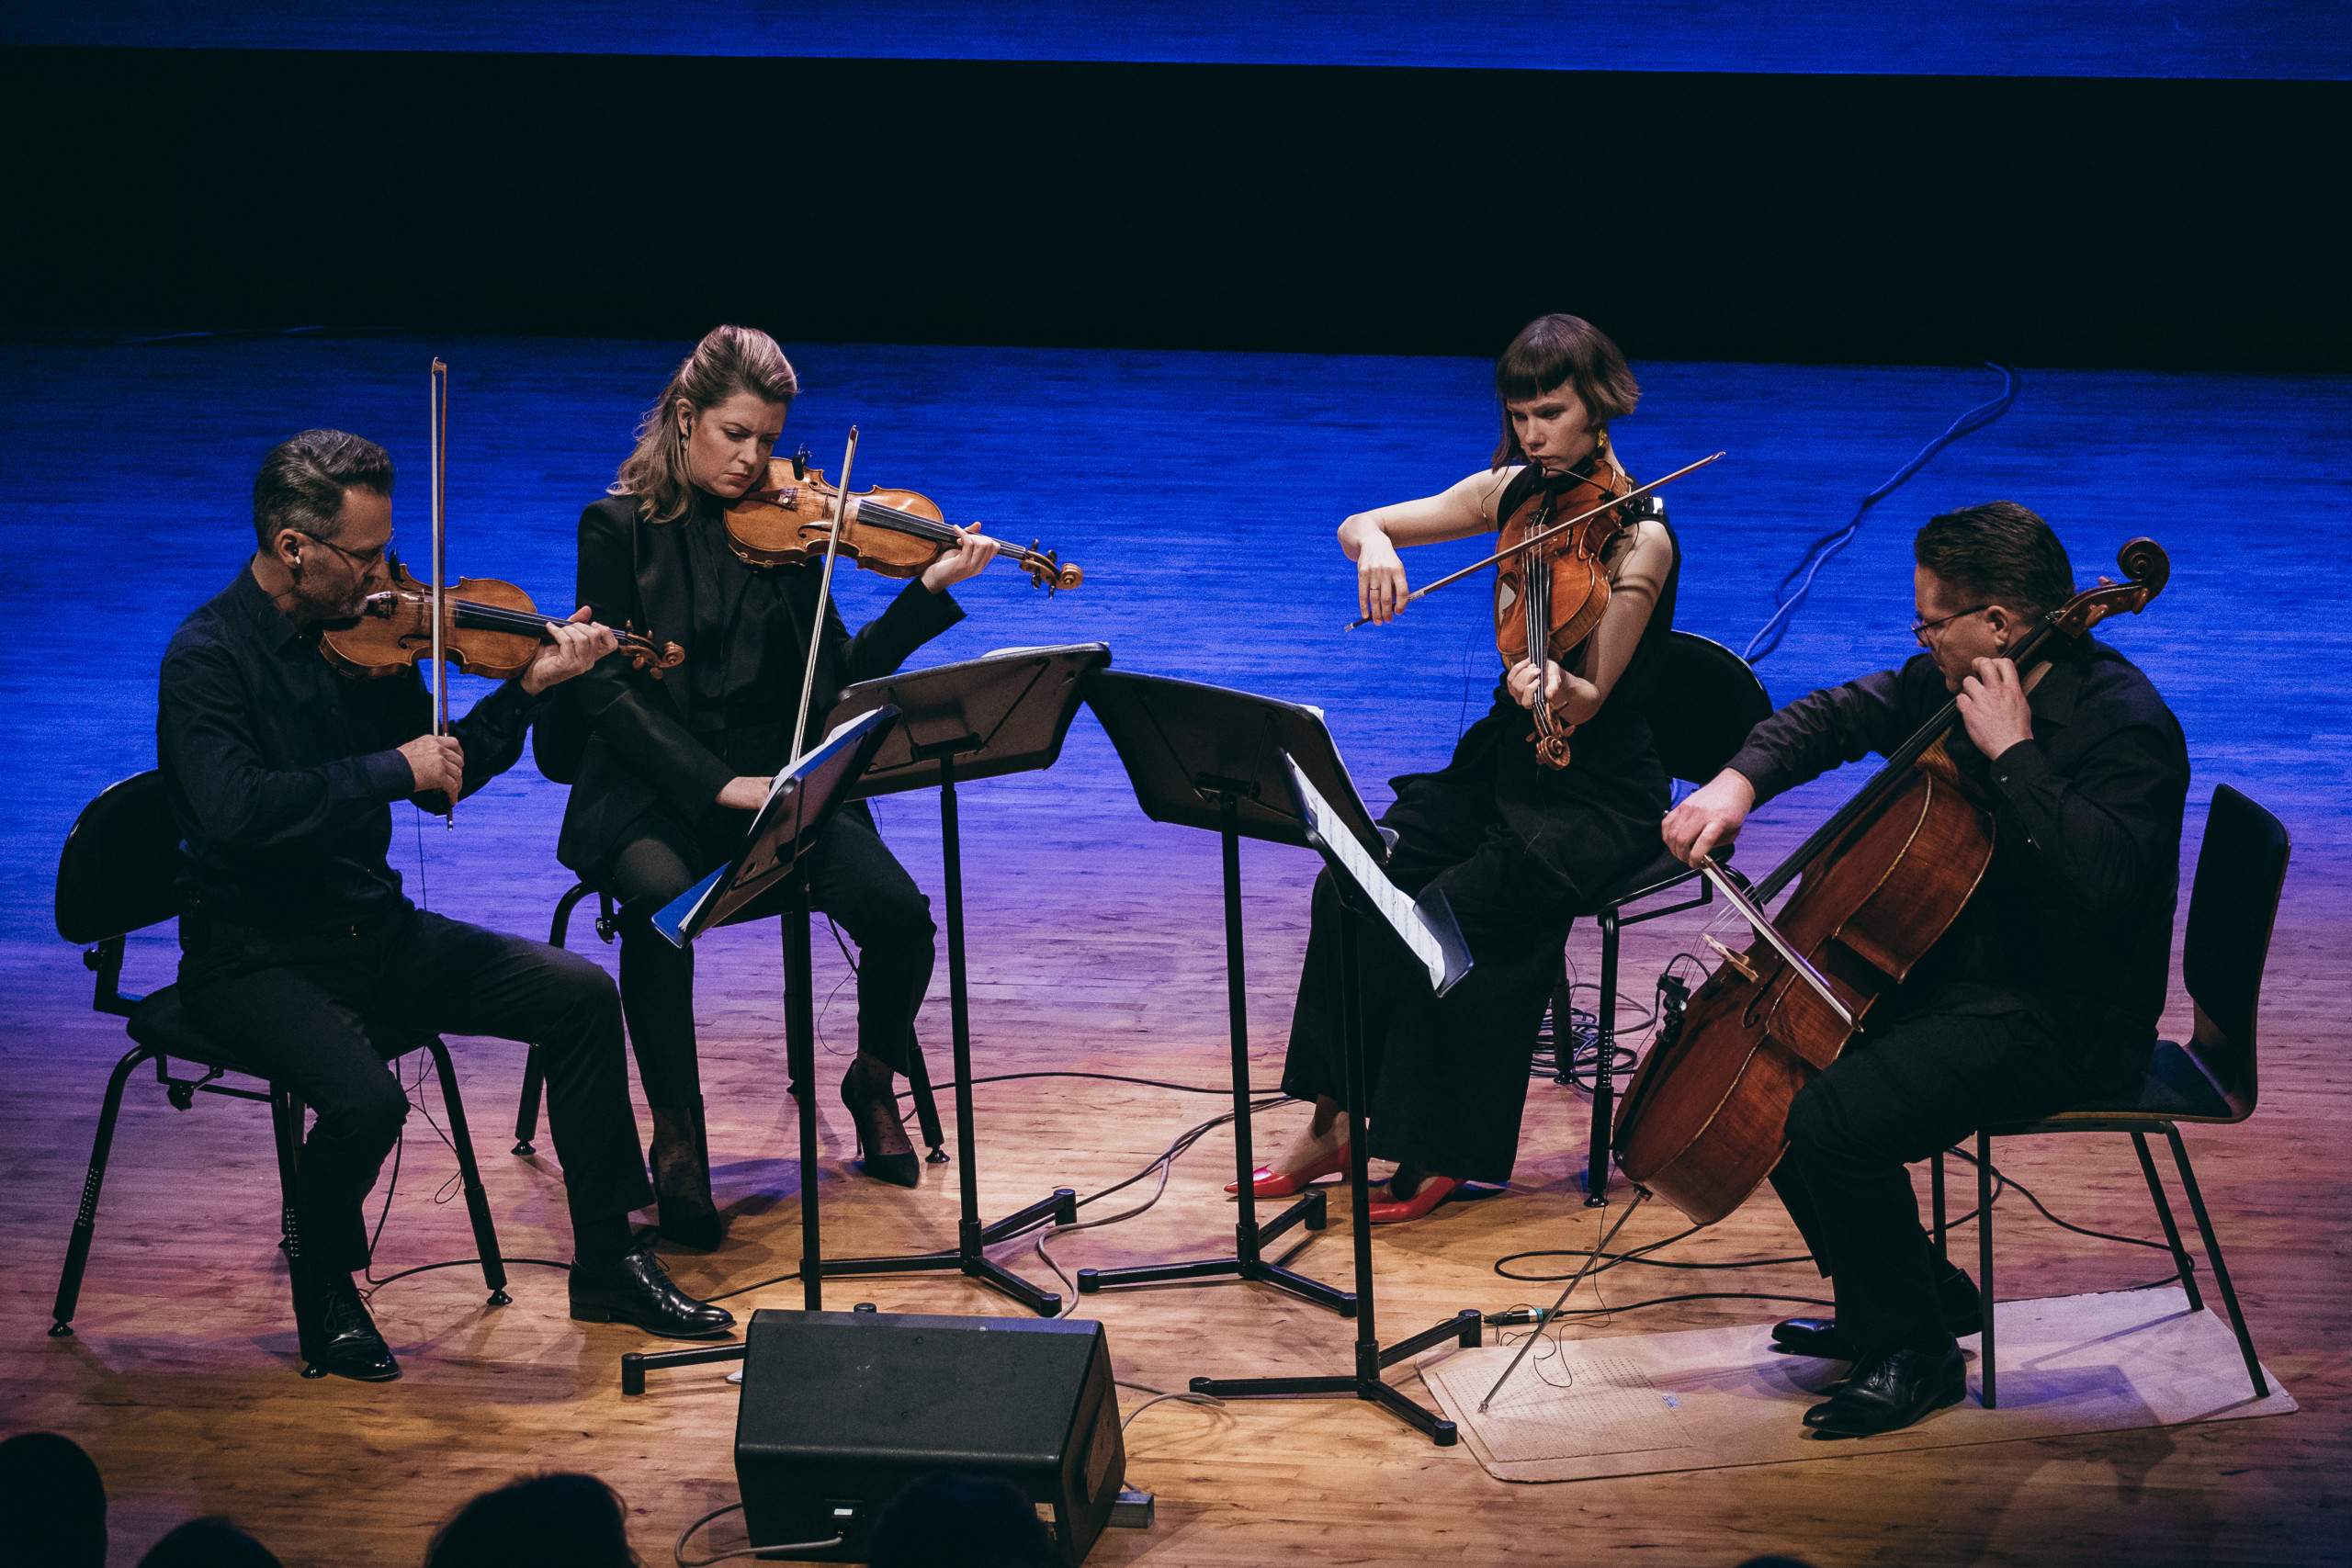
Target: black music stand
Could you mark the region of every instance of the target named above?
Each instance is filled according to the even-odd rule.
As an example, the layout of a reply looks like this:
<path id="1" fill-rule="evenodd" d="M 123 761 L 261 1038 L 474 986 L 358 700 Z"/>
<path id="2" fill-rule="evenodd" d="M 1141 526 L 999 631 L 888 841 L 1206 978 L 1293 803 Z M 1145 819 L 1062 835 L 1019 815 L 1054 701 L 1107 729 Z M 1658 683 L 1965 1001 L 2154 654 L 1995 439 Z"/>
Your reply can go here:
<path id="1" fill-rule="evenodd" d="M 792 907 L 783 915 L 788 1071 L 805 1081 L 813 1075 L 814 1026 L 805 855 L 892 729 L 897 711 L 884 705 L 828 734 L 826 740 L 779 777 L 737 857 L 652 917 L 655 930 L 680 947 L 779 889 L 788 890 Z M 818 1142 L 813 1103 L 804 1096 L 798 1106 L 799 1170 L 803 1241 L 799 1272 L 807 1310 L 821 1310 L 822 1261 L 819 1211 Z"/>
<path id="2" fill-rule="evenodd" d="M 1250 1280 L 1277 1286 L 1348 1317 L 1355 1314 L 1355 1296 L 1264 1258 L 1266 1246 L 1298 1224 L 1317 1232 L 1327 1225 L 1327 1193 L 1317 1187 L 1262 1226 L 1256 1209 L 1238 841 L 1243 837 L 1302 848 L 1309 843 L 1295 807 L 1283 754 L 1300 757 L 1327 785 L 1326 792 L 1363 809 L 1318 714 L 1309 708 L 1203 683 L 1106 671 L 1088 682 L 1087 700 L 1118 750 L 1144 814 L 1152 820 L 1215 831 L 1221 835 L 1231 1075 L 1238 1204 L 1233 1255 L 1186 1262 L 1077 1271 L 1076 1286 L 1083 1295 L 1119 1287 L 1197 1280 Z M 1373 854 L 1384 853 L 1378 830 L 1366 815 L 1349 826 Z"/>
<path id="3" fill-rule="evenodd" d="M 1057 759 L 1078 705 L 1083 679 L 1111 662 L 1107 645 L 1089 644 L 1002 651 L 979 659 L 858 683 L 841 693 L 827 724 L 834 727 L 869 710 L 888 709 L 899 716 L 845 795 L 857 798 L 936 786 L 940 793 L 960 1186 L 959 1239 L 955 1249 L 904 1256 L 824 1259 L 822 1272 L 841 1276 L 953 1271 L 992 1287 L 1046 1317 L 1058 1315 L 1063 1300 L 988 1259 L 982 1249 L 1051 1224 L 1074 1224 L 1076 1193 L 1068 1187 L 989 1224 L 979 1219 L 956 784 L 1048 767 Z"/>

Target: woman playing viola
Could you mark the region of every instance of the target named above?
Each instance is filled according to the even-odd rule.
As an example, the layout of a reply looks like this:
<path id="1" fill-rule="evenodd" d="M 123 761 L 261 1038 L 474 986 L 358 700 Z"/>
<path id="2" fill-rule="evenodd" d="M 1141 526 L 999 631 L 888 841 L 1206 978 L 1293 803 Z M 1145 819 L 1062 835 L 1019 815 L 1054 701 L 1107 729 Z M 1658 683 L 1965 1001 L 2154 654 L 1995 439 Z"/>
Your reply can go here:
<path id="1" fill-rule="evenodd" d="M 662 1235 L 688 1246 L 716 1247 L 723 1227 L 711 1195 L 692 996 L 693 958 L 651 930 L 648 918 L 738 851 L 775 773 L 787 761 L 822 568 L 749 566 L 729 549 L 724 509 L 761 483 L 797 387 L 794 370 L 773 339 L 757 330 L 722 325 L 702 339 L 648 412 L 608 496 L 585 509 L 579 526 L 578 596 L 605 624 L 658 627 L 686 649 L 686 662 L 658 681 L 613 658 L 582 679 L 571 718 L 586 741 L 575 762 L 548 769 L 575 776 L 558 858 L 620 902 L 620 985 L 628 1028 L 653 1120 L 652 1162 Z M 858 1051 L 840 1090 L 858 1127 L 866 1175 L 911 1188 L 920 1169 L 897 1112 L 894 1076 L 906 1069 L 936 951 L 928 900 L 881 840 L 863 802 L 841 809 L 820 838 L 810 860 L 812 907 L 834 919 L 858 946 Z M 963 617 L 944 590 L 983 569 L 996 542 L 967 533 L 853 637 L 831 605 L 825 608 L 808 743 L 842 686 L 893 672 L 920 646 Z"/>
<path id="2" fill-rule="evenodd" d="M 1418 1218 L 1468 1183 L 1504 1183 L 1513 1165 L 1535 1033 L 1554 985 L 1569 924 L 1608 886 L 1661 852 L 1658 823 L 1670 795 L 1643 709 L 1672 619 L 1679 549 L 1661 510 L 1651 507 L 1609 541 L 1602 557 L 1611 591 L 1600 624 L 1564 660 L 1521 660 L 1504 671 L 1491 711 L 1464 732 L 1443 771 L 1393 780 L 1396 799 L 1382 819 L 1398 836 L 1386 870 L 1408 894 L 1443 888 L 1476 960 L 1469 975 L 1442 1000 L 1380 919 L 1360 922 L 1367 940 L 1396 950 L 1366 953 L 1363 967 L 1372 1157 L 1399 1162 L 1371 1213 L 1376 1223 Z M 1532 496 L 1617 467 L 1609 424 L 1632 412 L 1639 390 L 1618 348 L 1579 318 L 1551 314 L 1523 329 L 1497 364 L 1502 435 L 1490 465 L 1439 494 L 1350 516 L 1338 531 L 1342 550 L 1357 564 L 1361 612 L 1384 626 L 1403 609 L 1408 588 L 1399 548 L 1493 532 Z M 1328 871 L 1319 878 L 1283 1088 L 1316 1105 L 1308 1133 L 1255 1183 L 1261 1196 L 1283 1196 L 1345 1167 L 1338 1002 L 1338 889 Z M 1538 761 L 1532 710 L 1540 701 L 1573 733 L 1569 764 L 1555 770 Z"/>

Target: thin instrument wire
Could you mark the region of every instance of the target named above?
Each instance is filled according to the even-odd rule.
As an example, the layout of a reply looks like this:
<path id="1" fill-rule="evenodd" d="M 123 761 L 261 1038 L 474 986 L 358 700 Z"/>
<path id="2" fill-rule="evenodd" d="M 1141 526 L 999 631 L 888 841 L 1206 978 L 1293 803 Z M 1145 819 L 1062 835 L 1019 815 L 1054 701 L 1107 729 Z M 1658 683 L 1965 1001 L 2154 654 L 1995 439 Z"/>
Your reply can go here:
<path id="1" fill-rule="evenodd" d="M 802 691 L 786 767 L 796 765 L 803 753 L 818 660 L 822 649 L 831 584 L 842 531 L 847 525 L 849 509 L 853 502 L 849 489 L 851 470 L 859 438 L 859 428 L 854 425 L 849 433 L 825 557 L 819 598 L 813 618 Z"/>
<path id="2" fill-rule="evenodd" d="M 1727 452 L 1718 452 L 1650 482 L 1636 487 L 1621 496 L 1613 496 L 1602 504 L 1537 533 L 1533 533 L 1515 546 L 1494 554 L 1408 594 L 1399 605 L 1409 604 L 1515 554 L 1526 553 L 1547 539 L 1611 507 L 1642 496 L 1727 456 Z M 1366 615 L 1348 624 L 1347 629 L 1355 629 L 1369 623 L 1373 617 Z"/>
<path id="3" fill-rule="evenodd" d="M 1544 1320 L 1547 1323 L 1556 1316 L 1577 1284 L 1583 1280 L 1608 1248 L 1617 1234 L 1639 1209 L 1649 1193 L 1636 1188 L 1635 1196 L 1587 1259 L 1586 1263 L 1568 1282 Z M 1532 1334 L 1477 1405 L 1483 1414 L 1507 1382 L 1523 1361 L 1541 1336 Z"/>

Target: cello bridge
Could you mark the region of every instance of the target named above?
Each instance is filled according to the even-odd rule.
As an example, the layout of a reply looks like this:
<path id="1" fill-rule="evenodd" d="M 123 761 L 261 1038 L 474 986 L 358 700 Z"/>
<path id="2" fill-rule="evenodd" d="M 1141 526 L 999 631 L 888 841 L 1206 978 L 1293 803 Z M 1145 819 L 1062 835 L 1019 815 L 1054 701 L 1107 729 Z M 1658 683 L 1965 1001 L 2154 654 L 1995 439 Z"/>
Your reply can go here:
<path id="1" fill-rule="evenodd" d="M 1745 956 L 1733 951 L 1710 934 L 1702 933 L 1702 940 L 1715 952 L 1724 964 L 1740 974 L 1751 984 L 1759 984 L 1759 976 Z"/>

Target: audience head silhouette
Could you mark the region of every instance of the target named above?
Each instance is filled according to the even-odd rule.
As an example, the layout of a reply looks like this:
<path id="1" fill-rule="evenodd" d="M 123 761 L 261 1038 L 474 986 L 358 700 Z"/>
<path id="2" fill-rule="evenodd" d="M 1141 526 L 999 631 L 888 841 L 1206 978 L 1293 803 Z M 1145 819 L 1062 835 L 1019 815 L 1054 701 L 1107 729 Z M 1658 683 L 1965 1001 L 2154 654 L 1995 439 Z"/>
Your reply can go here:
<path id="1" fill-rule="evenodd" d="M 627 1540 L 625 1506 L 612 1488 L 594 1477 L 577 1473 L 555 1473 L 520 1481 L 475 1497 L 437 1533 L 428 1551 L 425 1568 L 642 1568 Z"/>
<path id="2" fill-rule="evenodd" d="M 187 1521 L 165 1535 L 141 1559 L 139 1568 L 280 1568 L 279 1561 L 269 1550 L 224 1517 L 209 1517 Z"/>
<path id="3" fill-rule="evenodd" d="M 8 1520 L 16 1560 L 70 1568 L 103 1568 L 107 1554 L 106 1496 L 100 1474 L 89 1456 L 71 1439 L 51 1432 L 21 1433 L 0 1442 L 0 1517 Z"/>
<path id="4" fill-rule="evenodd" d="M 868 1550 L 868 1568 L 1044 1568 L 1056 1562 L 1045 1527 L 1031 1503 L 1007 1483 L 973 1475 L 942 1472 L 919 1478 L 899 1494 L 877 1519 Z"/>

